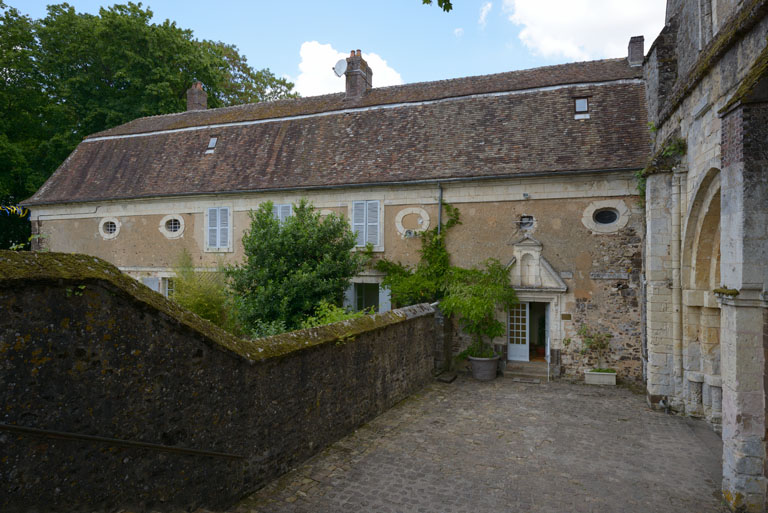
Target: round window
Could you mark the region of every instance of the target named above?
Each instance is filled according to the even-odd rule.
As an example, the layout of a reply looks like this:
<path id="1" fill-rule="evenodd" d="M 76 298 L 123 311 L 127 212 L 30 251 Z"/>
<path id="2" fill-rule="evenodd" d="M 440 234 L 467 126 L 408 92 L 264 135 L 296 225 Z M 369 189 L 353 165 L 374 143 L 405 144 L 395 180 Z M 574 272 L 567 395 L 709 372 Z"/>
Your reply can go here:
<path id="1" fill-rule="evenodd" d="M 181 228 L 181 224 L 178 218 L 173 218 L 166 221 L 165 226 L 166 230 L 173 233 L 178 232 Z"/>
<path id="2" fill-rule="evenodd" d="M 615 223 L 619 218 L 619 214 L 617 210 L 610 208 L 596 210 L 593 215 L 593 219 L 595 223 L 602 225 L 607 225 Z"/>
<path id="3" fill-rule="evenodd" d="M 110 235 L 115 234 L 117 230 L 117 226 L 115 222 L 111 221 L 106 221 L 103 226 L 103 229 L 105 233 Z"/>
<path id="4" fill-rule="evenodd" d="M 520 218 L 519 224 L 521 228 L 526 229 L 532 228 L 534 224 L 534 220 L 533 216 L 527 215 L 525 215 Z"/>

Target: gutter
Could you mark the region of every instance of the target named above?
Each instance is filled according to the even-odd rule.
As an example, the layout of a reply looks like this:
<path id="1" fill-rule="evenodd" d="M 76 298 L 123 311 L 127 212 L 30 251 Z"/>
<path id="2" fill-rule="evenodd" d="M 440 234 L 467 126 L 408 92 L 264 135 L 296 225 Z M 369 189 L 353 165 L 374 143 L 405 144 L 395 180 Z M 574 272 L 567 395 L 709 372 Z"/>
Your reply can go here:
<path id="1" fill-rule="evenodd" d="M 451 183 L 463 183 L 477 181 L 486 181 L 512 179 L 563 176 L 599 175 L 614 173 L 632 173 L 642 170 L 641 166 L 630 168 L 614 168 L 599 170 L 578 170 L 548 171 L 472 177 L 440 178 L 431 179 L 378 182 L 370 182 L 355 184 L 324 185 L 235 190 L 174 193 L 117 197 L 97 198 L 82 200 L 69 200 L 45 201 L 41 202 L 25 201 L 19 203 L 20 206 L 27 208 L 38 206 L 87 203 L 133 200 L 156 198 L 246 194 L 301 191 L 332 190 L 355 188 L 400 186 L 407 185 L 438 185 L 442 191 L 442 184 Z"/>

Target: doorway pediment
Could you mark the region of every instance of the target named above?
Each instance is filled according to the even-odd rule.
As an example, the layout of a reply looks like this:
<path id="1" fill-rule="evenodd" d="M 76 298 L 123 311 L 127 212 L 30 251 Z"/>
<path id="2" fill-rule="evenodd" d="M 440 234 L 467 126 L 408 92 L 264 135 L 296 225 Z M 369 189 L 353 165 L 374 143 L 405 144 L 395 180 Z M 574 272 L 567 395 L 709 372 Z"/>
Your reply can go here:
<path id="1" fill-rule="evenodd" d="M 542 255 L 542 244 L 528 234 L 513 244 L 513 257 L 508 265 L 513 267 L 510 274 L 513 287 L 519 290 L 532 290 L 566 292 L 567 286 L 559 275 Z"/>

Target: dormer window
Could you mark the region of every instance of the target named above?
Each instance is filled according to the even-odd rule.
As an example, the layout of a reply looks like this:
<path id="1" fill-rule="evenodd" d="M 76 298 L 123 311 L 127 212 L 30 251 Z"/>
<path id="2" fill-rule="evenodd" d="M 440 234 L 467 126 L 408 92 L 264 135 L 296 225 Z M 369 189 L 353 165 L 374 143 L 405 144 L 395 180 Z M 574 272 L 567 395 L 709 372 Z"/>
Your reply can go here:
<path id="1" fill-rule="evenodd" d="M 574 113 L 575 111 L 574 119 L 590 119 L 589 108 L 589 98 L 574 98 Z"/>
<path id="2" fill-rule="evenodd" d="M 211 137 L 209 141 L 208 146 L 205 152 L 205 154 L 213 154 L 217 143 L 218 137 Z"/>

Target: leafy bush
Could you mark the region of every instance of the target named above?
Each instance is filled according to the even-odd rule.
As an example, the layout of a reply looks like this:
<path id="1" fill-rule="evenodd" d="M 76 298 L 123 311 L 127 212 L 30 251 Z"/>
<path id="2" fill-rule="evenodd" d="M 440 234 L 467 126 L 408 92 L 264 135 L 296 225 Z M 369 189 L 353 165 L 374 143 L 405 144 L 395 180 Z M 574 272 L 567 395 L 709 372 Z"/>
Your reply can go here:
<path id="1" fill-rule="evenodd" d="M 233 314 L 231 301 L 227 291 L 226 276 L 222 267 L 218 272 L 196 272 L 189 252 L 184 250 L 179 257 L 175 267 L 174 290 L 170 298 L 183 307 L 227 330 L 233 332 L 238 332 L 238 327 Z"/>
<path id="2" fill-rule="evenodd" d="M 303 198 L 293 209 L 293 215 L 280 222 L 273 215 L 273 204 L 269 202 L 262 203 L 257 210 L 251 213 L 251 227 L 243 236 L 245 260 L 241 265 L 228 268 L 238 317 L 246 332 L 254 332 L 266 320 L 271 323 L 282 321 L 287 330 L 299 328 L 304 320 L 314 313 L 321 301 L 340 305 L 345 289 L 349 286 L 350 278 L 361 270 L 366 259 L 363 253 L 351 251 L 355 248 L 355 236 L 346 220 L 335 214 L 323 217 Z"/>
<path id="3" fill-rule="evenodd" d="M 342 307 L 335 305 L 322 299 L 316 308 L 314 315 L 306 318 L 301 324 L 301 328 L 305 329 L 334 323 L 346 320 L 359 318 L 365 315 L 373 313 L 373 309 L 352 312 Z"/>

